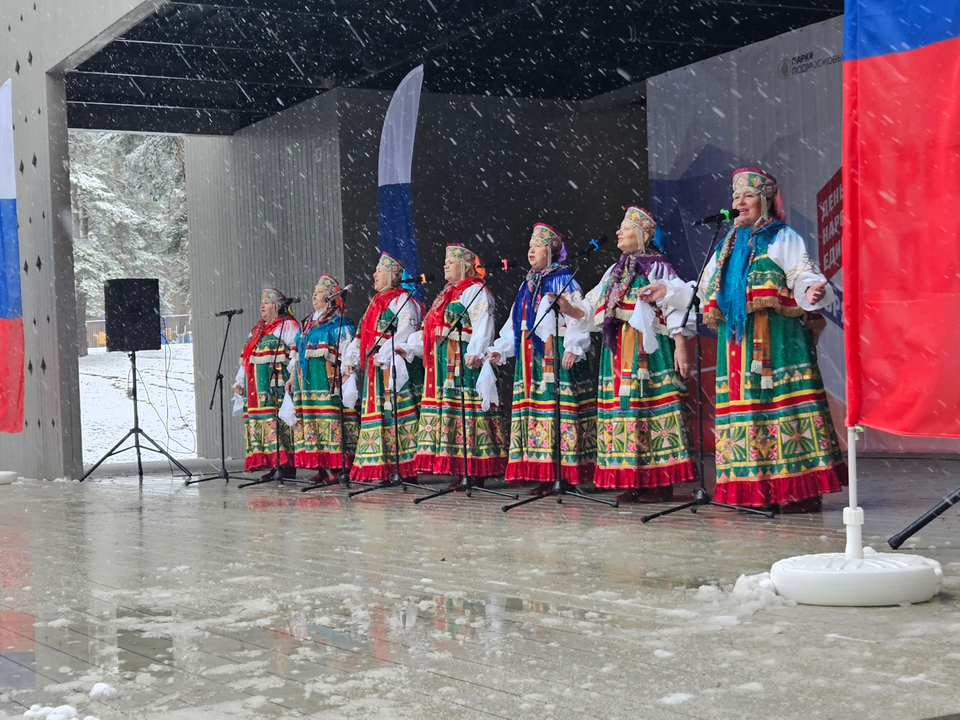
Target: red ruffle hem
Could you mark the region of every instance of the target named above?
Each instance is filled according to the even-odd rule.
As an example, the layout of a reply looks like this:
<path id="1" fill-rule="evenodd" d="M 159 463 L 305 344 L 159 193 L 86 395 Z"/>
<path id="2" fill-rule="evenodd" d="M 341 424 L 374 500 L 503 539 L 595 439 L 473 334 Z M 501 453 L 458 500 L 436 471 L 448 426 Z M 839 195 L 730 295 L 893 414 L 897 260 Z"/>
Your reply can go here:
<path id="1" fill-rule="evenodd" d="M 390 480 L 394 472 L 395 463 L 391 463 L 373 465 L 361 466 L 354 465 L 350 473 L 350 480 L 354 482 L 380 482 Z M 399 468 L 399 473 L 402 478 L 407 479 L 416 478 L 417 474 L 414 462 L 412 461 L 401 462 Z"/>
<path id="2" fill-rule="evenodd" d="M 463 463 L 461 457 L 442 455 L 437 455 L 430 453 L 420 453 L 415 457 L 416 470 L 422 474 L 458 476 L 463 474 Z M 504 473 L 506 466 L 506 457 L 497 458 L 468 458 L 467 466 L 469 475 L 476 478 L 498 476 Z"/>
<path id="3" fill-rule="evenodd" d="M 515 462 L 508 462 L 505 472 L 505 481 L 512 484 L 522 484 L 534 482 L 545 482 L 555 480 L 555 467 L 553 462 L 542 462 L 519 461 Z M 594 472 L 595 464 L 591 462 L 574 466 L 568 465 L 562 465 L 562 475 L 564 480 L 572 485 L 589 482 Z"/>
<path id="4" fill-rule="evenodd" d="M 246 472 L 251 472 L 275 467 L 276 459 L 276 453 L 251 453 L 246 456 L 244 470 Z M 295 466 L 294 458 L 294 454 L 287 450 L 280 449 L 280 465 L 292 468 Z"/>
<path id="5" fill-rule="evenodd" d="M 302 451 L 295 452 L 294 462 L 297 468 L 308 469 L 340 469 L 343 465 L 340 452 L 322 452 L 322 453 Z M 353 455 L 349 453 L 346 456 L 347 467 L 352 463 Z"/>
<path id="6" fill-rule="evenodd" d="M 823 494 L 838 492 L 848 483 L 847 466 L 843 463 L 839 463 L 833 467 L 811 471 L 800 475 L 751 481 L 740 481 L 718 482 L 714 491 L 713 501 L 746 507 L 762 507 L 770 505 L 783 505 L 817 497 Z"/>
<path id="7" fill-rule="evenodd" d="M 697 468 L 695 463 L 690 459 L 672 465 L 650 466 L 639 468 L 623 468 L 619 469 L 598 467 L 593 478 L 593 484 L 602 489 L 632 489 L 665 487 L 680 483 L 693 481 L 697 480 Z"/>

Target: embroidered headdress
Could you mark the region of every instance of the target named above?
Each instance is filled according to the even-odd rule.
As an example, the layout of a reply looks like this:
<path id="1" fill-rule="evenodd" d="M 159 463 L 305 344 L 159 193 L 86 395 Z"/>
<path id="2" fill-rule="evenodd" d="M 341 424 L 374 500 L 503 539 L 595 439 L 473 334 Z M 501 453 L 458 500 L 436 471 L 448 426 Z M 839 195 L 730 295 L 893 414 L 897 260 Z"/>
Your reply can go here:
<path id="1" fill-rule="evenodd" d="M 457 243 L 451 243 L 446 246 L 445 257 L 445 261 L 452 261 L 462 263 L 464 270 L 463 278 L 472 277 L 484 277 L 486 273 L 482 266 L 479 256 L 461 244 Z"/>
<path id="2" fill-rule="evenodd" d="M 287 299 L 285 295 L 275 288 L 267 286 L 263 288 L 261 295 L 261 302 L 273 304 L 279 307 L 283 301 Z"/>
<path id="3" fill-rule="evenodd" d="M 333 276 L 323 273 L 320 277 L 315 287 L 322 290 L 327 294 L 327 297 L 340 291 L 340 286 L 337 280 Z"/>
<path id="4" fill-rule="evenodd" d="M 635 205 L 627 206 L 625 213 L 624 221 L 629 222 L 639 229 L 643 233 L 651 233 L 651 241 L 654 247 L 661 252 L 664 252 L 662 233 L 651 212 L 641 207 Z M 640 238 L 642 248 L 644 244 L 642 234 Z"/>
<path id="5" fill-rule="evenodd" d="M 758 224 L 763 224 L 773 219 L 785 221 L 785 214 L 781 196 L 776 178 L 770 174 L 758 168 L 741 168 L 734 171 L 732 177 L 732 186 L 734 198 L 745 192 L 751 191 L 761 195 L 761 218 Z"/>
<path id="6" fill-rule="evenodd" d="M 552 262 L 562 262 L 567 258 L 562 235 L 554 228 L 544 223 L 536 223 L 534 226 L 531 241 L 548 248 Z"/>
<path id="7" fill-rule="evenodd" d="M 377 265 L 377 269 L 386 271 L 391 277 L 391 287 L 397 287 L 402 279 L 408 276 L 404 267 L 401 262 L 387 253 L 382 252 Z"/>
<path id="8" fill-rule="evenodd" d="M 401 262 L 395 258 L 384 252 L 380 256 L 377 267 L 378 268 L 386 271 L 392 276 L 399 279 L 403 272 L 404 268 Z"/>
<path id="9" fill-rule="evenodd" d="M 625 213 L 624 220 L 629 222 L 641 229 L 645 231 L 653 231 L 656 227 L 656 223 L 650 212 L 643 208 L 631 205 L 627 207 Z"/>

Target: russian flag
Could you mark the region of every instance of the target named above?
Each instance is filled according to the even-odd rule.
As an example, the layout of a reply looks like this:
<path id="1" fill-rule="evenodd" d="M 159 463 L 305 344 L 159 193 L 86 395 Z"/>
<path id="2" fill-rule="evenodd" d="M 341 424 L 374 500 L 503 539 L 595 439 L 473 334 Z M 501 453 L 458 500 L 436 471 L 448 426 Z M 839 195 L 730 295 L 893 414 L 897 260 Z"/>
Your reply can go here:
<path id="1" fill-rule="evenodd" d="M 14 156 L 11 80 L 7 80 L 0 88 L 0 431 L 15 433 L 22 432 L 24 420 L 24 341 L 20 279 Z"/>
<path id="2" fill-rule="evenodd" d="M 383 125 L 379 154 L 378 198 L 379 202 L 379 249 L 400 261 L 412 277 L 419 277 L 420 271 L 413 226 L 411 204 L 411 180 L 413 152 L 424 66 L 420 65 L 406 75 L 391 98 Z M 415 295 L 423 301 L 424 292 L 422 286 L 417 285 Z"/>
<path id="3" fill-rule="evenodd" d="M 843 168 L 843 267 L 846 344 L 848 425 L 860 424 L 902 435 L 960 437 L 960 378 L 957 355 L 960 344 L 960 64 L 960 0 L 847 0 L 845 19 Z"/>

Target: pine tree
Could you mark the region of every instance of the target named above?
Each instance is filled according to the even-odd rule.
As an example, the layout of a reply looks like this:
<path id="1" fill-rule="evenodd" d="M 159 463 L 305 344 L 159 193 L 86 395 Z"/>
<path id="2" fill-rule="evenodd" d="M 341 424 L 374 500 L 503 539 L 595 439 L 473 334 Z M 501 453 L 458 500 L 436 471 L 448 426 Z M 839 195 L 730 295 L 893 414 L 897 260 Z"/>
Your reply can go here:
<path id="1" fill-rule="evenodd" d="M 78 295 L 86 301 L 88 319 L 103 316 L 103 282 L 108 279 L 134 277 L 156 277 L 160 279 L 161 313 L 189 313 L 190 301 L 185 173 L 182 142 L 180 137 L 75 131 L 70 133 L 70 167 L 76 287 Z"/>

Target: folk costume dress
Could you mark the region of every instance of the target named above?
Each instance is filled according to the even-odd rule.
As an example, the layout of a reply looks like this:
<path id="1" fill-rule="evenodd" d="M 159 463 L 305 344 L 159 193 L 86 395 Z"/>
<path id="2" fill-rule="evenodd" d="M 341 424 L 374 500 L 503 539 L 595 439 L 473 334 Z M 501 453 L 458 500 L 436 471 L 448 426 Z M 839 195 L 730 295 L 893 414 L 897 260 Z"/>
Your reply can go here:
<path id="1" fill-rule="evenodd" d="M 640 289 L 652 283 L 683 284 L 662 252 L 642 249 L 626 253 L 607 271 L 598 285 L 587 294 L 587 301 L 595 310 L 593 327 L 603 335 L 598 384 L 597 435 L 598 459 L 593 481 L 600 488 L 636 489 L 659 488 L 696 479 L 697 471 L 691 456 L 691 438 L 686 389 L 674 366 L 674 334 L 682 335 L 683 310 L 648 304 L 639 298 Z M 625 217 L 638 228 L 638 232 L 655 231 L 655 222 L 646 210 L 631 206 Z"/>
<path id="2" fill-rule="evenodd" d="M 419 473 L 443 475 L 463 475 L 463 423 L 461 415 L 461 387 L 464 392 L 467 442 L 467 474 L 479 479 L 502 474 L 506 465 L 504 434 L 499 410 L 493 407 L 483 411 L 483 399 L 477 389 L 480 370 L 468 367 L 464 359 L 469 356 L 483 357 L 495 338 L 494 297 L 474 268 L 478 263 L 474 254 L 460 245 L 447 246 L 447 259 L 461 262 L 474 274 L 457 283 L 448 284 L 432 305 L 425 318 L 422 333 L 415 334 L 420 346 L 413 352 L 423 357 L 425 375 L 423 395 L 421 401 L 416 468 Z M 443 341 L 465 307 L 469 309 L 462 319 L 462 330 L 455 330 Z"/>
<path id="3" fill-rule="evenodd" d="M 344 428 L 340 427 L 341 389 L 337 381 L 340 375 L 338 365 L 341 361 L 341 348 L 346 348 L 356 335 L 356 326 L 345 314 L 341 306 L 332 302 L 322 314 L 315 311 L 303 321 L 292 352 L 288 369 L 294 381 L 291 394 L 297 417 L 294 432 L 295 464 L 297 468 L 314 469 L 341 469 L 345 457 L 348 467 L 354 455 L 359 429 L 359 418 L 355 408 L 343 408 Z M 325 285 L 328 296 L 338 291 L 340 287 L 331 276 L 322 276 L 319 285 Z M 344 443 L 343 454 L 341 450 L 341 437 Z"/>
<path id="4" fill-rule="evenodd" d="M 289 377 L 288 366 L 292 350 L 296 345 L 299 323 L 285 312 L 268 324 L 261 320 L 254 326 L 241 356 L 241 364 L 236 376 L 236 383 L 243 388 L 244 406 L 243 410 L 245 447 L 246 452 L 245 472 L 275 467 L 277 444 L 279 435 L 281 467 L 294 471 L 294 445 L 292 429 L 276 416 L 284 395 L 283 387 Z M 285 299 L 280 293 L 271 289 L 264 292 L 263 301 L 277 302 Z"/>
<path id="5" fill-rule="evenodd" d="M 811 306 L 805 293 L 812 284 L 826 280 L 808 255 L 804 240 L 790 227 L 764 213 L 758 225 L 732 229 L 707 266 L 700 288 L 705 322 L 718 332 L 716 411 L 717 473 L 715 501 L 753 507 L 819 500 L 820 494 L 839 491 L 847 480 L 847 472 L 831 416 L 817 360 L 813 323 L 823 318 L 815 311 L 833 299 L 829 284 L 824 300 Z M 753 190 L 762 194 L 764 208 L 775 202 L 774 217 L 783 217 L 776 181 L 768 174 L 752 168 L 734 172 L 734 191 Z"/>
<path id="6" fill-rule="evenodd" d="M 405 348 L 410 335 L 419 329 L 423 309 L 419 302 L 401 287 L 394 287 L 377 294 L 372 300 L 360 322 L 359 333 L 344 353 L 343 365 L 363 369 L 360 397 L 360 431 L 350 479 L 357 482 L 378 482 L 391 479 L 395 468 L 395 443 L 399 442 L 399 474 L 404 478 L 415 478 L 417 474 L 415 462 L 419 416 L 418 405 L 421 388 L 417 378 L 422 378 L 422 362 L 413 358 L 405 359 L 394 353 L 394 349 Z M 388 255 L 382 254 L 379 265 L 389 268 L 398 283 L 403 273 L 402 264 Z M 376 347 L 377 339 L 395 317 L 398 322 L 391 346 L 391 333 L 386 333 Z M 396 407 L 393 406 L 392 369 L 395 365 L 397 378 Z M 374 366 L 374 357 L 380 361 L 381 367 Z M 396 412 L 397 433 L 393 425 Z"/>
<path id="7" fill-rule="evenodd" d="M 559 293 L 570 279 L 571 269 L 561 264 L 565 256 L 561 236 L 549 226 L 536 224 L 533 237 L 549 244 L 552 258 L 558 258 L 541 270 L 529 271 L 518 292 L 508 319 L 490 350 L 501 354 L 501 364 L 511 357 L 516 358 L 514 376 L 510 442 L 505 479 L 509 483 L 546 482 L 555 480 L 554 457 L 554 416 L 556 385 L 555 378 L 559 377 L 561 408 L 560 437 L 562 477 L 570 484 L 588 482 L 592 477 L 596 459 L 596 393 L 586 357 L 590 344 L 589 332 L 574 332 L 575 320 L 560 313 L 560 356 L 555 355 L 553 338 L 556 319 L 551 312 L 533 334 L 529 332 L 551 304 L 547 293 Z M 591 309 L 584 300 L 580 285 L 574 279 L 563 296 L 585 313 Z M 562 368 L 562 358 L 565 351 L 577 355 L 577 360 L 569 370 Z"/>

